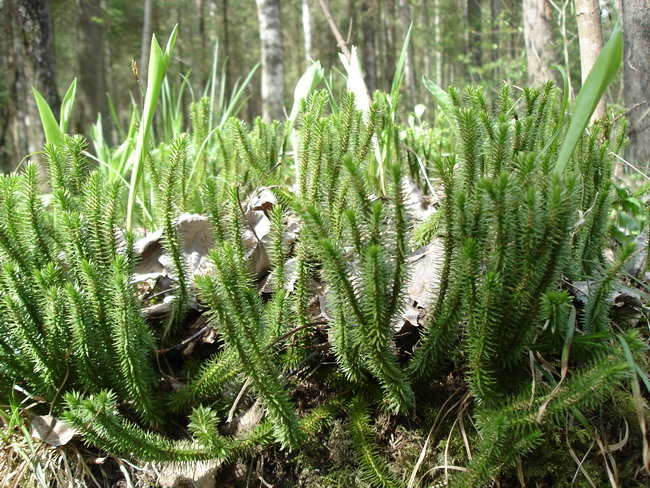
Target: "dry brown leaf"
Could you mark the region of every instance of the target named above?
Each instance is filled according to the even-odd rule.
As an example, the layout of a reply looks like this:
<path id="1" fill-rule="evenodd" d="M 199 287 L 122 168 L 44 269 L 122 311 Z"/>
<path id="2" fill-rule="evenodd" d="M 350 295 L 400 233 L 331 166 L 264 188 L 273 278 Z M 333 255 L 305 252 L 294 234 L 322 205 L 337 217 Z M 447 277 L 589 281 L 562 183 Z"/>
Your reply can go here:
<path id="1" fill-rule="evenodd" d="M 436 211 L 436 205 L 440 199 L 439 195 L 426 196 L 422 193 L 417 184 L 410 178 L 405 178 L 403 182 L 403 188 L 405 199 L 405 204 L 411 215 L 416 221 L 423 221 Z"/>
<path id="2" fill-rule="evenodd" d="M 44 415 L 42 416 L 35 416 L 31 417 L 32 433 L 32 437 L 40 440 L 52 446 L 57 447 L 67 444 L 78 432 L 74 429 L 59 419 L 50 415 Z"/>
<path id="3" fill-rule="evenodd" d="M 444 253 L 444 247 L 442 239 L 435 239 L 432 243 L 417 250 L 408 258 L 410 265 L 411 278 L 407 288 L 408 297 L 422 307 L 427 307 L 435 295 L 435 290 L 439 283 L 441 269 Z"/>

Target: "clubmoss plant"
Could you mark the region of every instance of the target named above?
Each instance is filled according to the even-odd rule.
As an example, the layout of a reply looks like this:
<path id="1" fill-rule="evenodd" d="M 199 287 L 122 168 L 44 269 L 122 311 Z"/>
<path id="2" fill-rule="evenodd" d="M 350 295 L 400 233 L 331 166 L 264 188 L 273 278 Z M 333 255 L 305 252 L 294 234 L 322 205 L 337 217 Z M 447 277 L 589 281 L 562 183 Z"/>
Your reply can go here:
<path id="1" fill-rule="evenodd" d="M 462 416 L 475 422 L 447 432 L 449 444 L 472 446 L 463 471 L 450 475 L 452 486 L 485 486 L 564 428 L 568 417 L 593 434 L 586 413 L 600 407 L 631 380 L 637 401 L 645 351 L 639 334 L 612 328 L 606 300 L 633 248 L 622 248 L 612 264 L 604 259 L 605 232 L 611 199 L 610 153 L 621 140 L 618 130 L 603 124 L 581 135 L 563 173 L 555 170 L 563 136 L 563 103 L 551 83 L 539 90 L 525 89 L 516 101 L 513 88 L 504 86 L 492 101 L 482 87 L 443 92 L 453 140 L 442 145 L 431 139 L 440 133 L 420 131 L 417 139 L 403 130 L 396 117 L 397 97 L 376 93 L 365 111 L 358 110 L 352 93 L 334 101 L 321 91 L 300 102 L 295 124 L 227 119 L 214 128 L 209 107 L 203 100 L 194 105 L 192 132 L 160 145 L 142 157 L 151 187 L 146 199 L 150 222 L 162 227 L 164 251 L 170 256 L 171 310 L 163 319 L 145 316 L 142 293 L 132 279 L 137 262 L 134 231 L 125 231 L 123 183 L 91 168 L 82 138 L 64 136 L 45 147 L 48 199 L 44 198 L 37 165 L 28 163 L 19 173 L 0 177 L 0 392 L 17 385 L 79 430 L 86 442 L 109 452 L 146 461 L 195 462 L 215 458 L 227 464 L 266 450 L 283 449 L 302 459 L 327 425 L 349 422 L 356 459 L 350 462 L 372 486 L 402 486 L 401 479 L 375 443 L 373 411 L 423 438 L 432 426 L 427 411 L 449 412 L 437 392 L 463 392 Z M 419 319 L 405 319 L 413 250 L 435 238 L 443 240 L 437 282 L 427 283 L 434 295 Z M 190 209 L 207 213 L 214 242 L 202 275 L 191 274 L 177 217 Z M 413 170 L 443 195 L 436 214 L 414 235 L 406 183 Z M 583 306 L 573 299 L 569 281 L 591 280 L 591 290 Z M 248 431 L 233 434 L 245 415 L 260 417 Z M 251 202 L 263 189 L 274 195 L 257 207 Z M 426 446 L 421 463 L 437 464 Z M 264 225 L 255 230 L 252 215 Z M 197 316 L 205 326 L 196 332 Z"/>

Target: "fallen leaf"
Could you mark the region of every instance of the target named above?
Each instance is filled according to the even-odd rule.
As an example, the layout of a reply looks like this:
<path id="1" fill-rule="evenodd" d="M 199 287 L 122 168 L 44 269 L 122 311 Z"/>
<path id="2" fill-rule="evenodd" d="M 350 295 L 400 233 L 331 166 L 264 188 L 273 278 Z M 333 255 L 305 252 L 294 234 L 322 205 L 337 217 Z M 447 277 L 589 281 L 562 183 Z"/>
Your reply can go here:
<path id="1" fill-rule="evenodd" d="M 45 415 L 41 416 L 35 416 L 31 417 L 32 433 L 32 437 L 40 440 L 52 446 L 57 447 L 67 444 L 78 432 L 64 422 L 50 415 Z"/>
<path id="2" fill-rule="evenodd" d="M 408 259 L 410 264 L 411 278 L 407 288 L 408 297 L 422 307 L 426 308 L 434 297 L 439 284 L 441 269 L 444 257 L 444 246 L 442 238 L 436 238 L 433 242 L 415 251 Z"/>
<path id="3" fill-rule="evenodd" d="M 254 191 L 247 200 L 246 207 L 249 210 L 261 210 L 266 212 L 270 210 L 273 206 L 277 204 L 277 199 L 271 188 L 267 187 L 262 187 Z"/>
<path id="4" fill-rule="evenodd" d="M 437 210 L 436 205 L 441 198 L 436 194 L 428 196 L 424 195 L 417 184 L 410 178 L 405 178 L 403 182 L 403 188 L 405 199 L 405 204 L 411 215 L 415 220 L 422 221 L 427 218 Z"/>
<path id="5" fill-rule="evenodd" d="M 284 287 L 288 292 L 292 292 L 297 278 L 297 268 L 298 260 L 295 258 L 290 258 L 283 264 L 284 278 Z M 262 282 L 260 292 L 263 293 L 272 293 L 276 291 L 277 287 L 277 273 L 274 269 Z"/>

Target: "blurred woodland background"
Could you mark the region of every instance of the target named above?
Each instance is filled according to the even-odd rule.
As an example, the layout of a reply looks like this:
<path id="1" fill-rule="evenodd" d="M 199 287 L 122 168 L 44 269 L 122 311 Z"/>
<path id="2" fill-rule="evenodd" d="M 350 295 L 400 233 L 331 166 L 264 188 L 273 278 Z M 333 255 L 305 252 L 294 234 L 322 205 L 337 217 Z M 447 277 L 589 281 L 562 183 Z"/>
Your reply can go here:
<path id="1" fill-rule="evenodd" d="M 607 94 L 608 111 L 615 116 L 624 114 L 630 118 L 630 143 L 625 157 L 637 167 L 646 168 L 650 158 L 649 106 L 646 99 L 650 80 L 650 8 L 648 0 L 351 0 L 81 0 L 0 0 L 0 169 L 6 171 L 16 167 L 25 155 L 40 150 L 44 139 L 30 86 L 37 88 L 57 114 L 61 98 L 73 78 L 78 77 L 77 100 L 71 132 L 88 134 L 100 115 L 105 138 L 109 141 L 117 137 L 115 119 L 128 126 L 132 103 L 141 104 L 142 90 L 134 72 L 138 71 L 143 86 L 151 33 L 164 40 L 177 22 L 180 30 L 169 73 L 169 82 L 177 91 L 185 79 L 189 84 L 183 91 L 184 102 L 200 98 L 211 72 L 215 55 L 226 94 L 255 70 L 244 91 L 248 99 L 239 115 L 249 121 L 259 115 L 281 119 L 292 100 L 295 83 L 312 60 L 319 60 L 327 70 L 342 69 L 337 53 L 354 44 L 360 49 L 368 90 L 388 90 L 408 27 L 413 24 L 402 95 L 402 110 L 409 112 L 419 103 L 429 107 L 423 116 L 432 123 L 435 118 L 434 101 L 420 81 L 423 74 L 442 86 L 480 83 L 493 90 L 506 81 L 522 86 L 552 79 L 562 84 L 559 70 L 545 71 L 551 64 L 565 68 L 573 94 L 581 85 L 581 62 L 588 62 L 589 53 L 597 51 L 619 20 L 623 25 L 625 36 L 624 68 Z M 342 82 L 333 73 L 334 86 L 343 86 Z"/>

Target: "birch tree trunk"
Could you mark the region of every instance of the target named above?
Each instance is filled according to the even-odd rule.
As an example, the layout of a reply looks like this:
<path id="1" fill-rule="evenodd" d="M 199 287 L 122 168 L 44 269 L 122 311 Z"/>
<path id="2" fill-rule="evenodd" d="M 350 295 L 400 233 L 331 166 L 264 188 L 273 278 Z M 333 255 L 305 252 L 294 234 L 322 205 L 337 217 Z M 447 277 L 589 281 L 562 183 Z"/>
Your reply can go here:
<path id="1" fill-rule="evenodd" d="M 223 41 L 219 47 L 221 51 L 219 55 L 226 59 L 226 74 L 225 85 L 226 97 L 230 97 L 232 82 L 235 79 L 233 66 L 235 62 L 233 54 L 231 51 L 230 32 L 229 28 L 228 9 L 229 7 L 228 0 L 223 0 L 221 7 L 222 26 L 223 34 Z M 213 0 L 216 9 L 218 4 L 217 0 Z"/>
<path id="2" fill-rule="evenodd" d="M 580 49 L 581 65 L 581 73 L 582 83 L 584 83 L 588 75 L 603 47 L 603 37 L 601 21 L 601 11 L 597 0 L 575 0 L 576 16 Z M 600 119 L 606 116 L 606 107 L 604 99 L 601 98 L 592 116 L 592 121 Z"/>
<path id="3" fill-rule="evenodd" d="M 555 80 L 554 75 L 546 69 L 555 64 L 557 60 L 552 48 L 553 44 L 553 33 L 552 8 L 548 0 L 523 0 L 523 26 L 527 63 L 528 80 L 530 84 L 536 81 L 544 82 L 550 80 Z"/>
<path id="4" fill-rule="evenodd" d="M 650 168 L 650 36 L 650 5 L 647 0 L 623 0 L 624 54 L 624 87 L 625 103 L 628 110 L 630 144 L 626 152 L 627 159 L 635 164 Z"/>
<path id="5" fill-rule="evenodd" d="M 311 64 L 312 60 L 312 37 L 311 16 L 310 11 L 309 0 L 302 0 L 302 22 L 303 32 L 304 46 L 306 67 L 308 68 Z"/>
<path id="6" fill-rule="evenodd" d="M 58 116 L 60 109 L 60 100 L 56 86 L 52 26 L 49 5 L 47 0 L 5 0 L 0 3 L 1 8 L 0 23 L 3 48 L 0 54 L 8 92 L 6 106 L 0 116 L 0 142 L 2 166 L 6 169 L 16 167 L 25 155 L 34 153 L 42 149 L 44 139 L 37 108 L 31 89 L 32 86 L 39 90 L 52 109 L 53 113 Z"/>
<path id="7" fill-rule="evenodd" d="M 283 58 L 282 35 L 279 0 L 256 0 L 260 30 L 262 66 L 261 81 L 262 111 L 264 120 L 283 119 L 284 115 L 283 107 L 284 101 L 284 79 Z"/>

